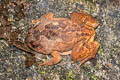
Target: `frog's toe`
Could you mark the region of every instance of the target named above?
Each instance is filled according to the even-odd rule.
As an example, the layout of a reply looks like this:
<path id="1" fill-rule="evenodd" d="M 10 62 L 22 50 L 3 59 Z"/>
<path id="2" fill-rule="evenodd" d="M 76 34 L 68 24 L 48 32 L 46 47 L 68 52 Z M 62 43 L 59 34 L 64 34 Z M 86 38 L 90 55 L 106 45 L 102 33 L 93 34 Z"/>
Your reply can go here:
<path id="1" fill-rule="evenodd" d="M 52 59 L 48 61 L 44 61 L 44 62 L 39 65 L 41 66 L 48 65 L 49 66 L 59 63 L 61 61 L 61 57 L 59 53 L 56 51 L 54 51 L 50 54 L 54 57 Z"/>

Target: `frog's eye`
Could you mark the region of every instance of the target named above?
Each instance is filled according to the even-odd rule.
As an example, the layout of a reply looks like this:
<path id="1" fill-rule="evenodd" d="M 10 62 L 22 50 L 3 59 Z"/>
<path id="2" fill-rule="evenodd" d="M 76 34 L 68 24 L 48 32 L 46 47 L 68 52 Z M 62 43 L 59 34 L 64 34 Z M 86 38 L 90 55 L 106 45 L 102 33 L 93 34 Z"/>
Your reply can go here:
<path id="1" fill-rule="evenodd" d="M 36 48 L 37 46 L 35 42 L 33 41 L 30 42 L 30 47 L 32 48 Z"/>
<path id="2" fill-rule="evenodd" d="M 36 45 L 32 44 L 30 45 L 34 48 L 36 48 Z"/>
<path id="3" fill-rule="evenodd" d="M 97 27 L 99 23 L 91 16 L 90 16 L 86 17 L 86 18 L 84 22 L 85 24 L 91 27 L 96 28 Z"/>

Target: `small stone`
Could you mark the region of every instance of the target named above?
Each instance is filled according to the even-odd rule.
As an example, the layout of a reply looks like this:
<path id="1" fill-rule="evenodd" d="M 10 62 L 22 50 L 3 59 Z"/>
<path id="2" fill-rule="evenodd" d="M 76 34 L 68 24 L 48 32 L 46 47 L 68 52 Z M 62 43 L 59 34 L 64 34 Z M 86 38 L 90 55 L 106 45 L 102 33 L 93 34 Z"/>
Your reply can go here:
<path id="1" fill-rule="evenodd" d="M 32 80 L 32 77 L 30 76 L 25 79 L 27 80 Z"/>

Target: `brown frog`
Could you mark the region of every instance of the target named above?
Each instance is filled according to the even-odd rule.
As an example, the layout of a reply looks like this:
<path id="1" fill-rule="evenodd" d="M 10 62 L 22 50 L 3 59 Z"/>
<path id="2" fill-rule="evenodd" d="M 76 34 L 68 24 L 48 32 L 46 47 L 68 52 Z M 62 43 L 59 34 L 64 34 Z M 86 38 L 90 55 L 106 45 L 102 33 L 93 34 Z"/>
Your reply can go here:
<path id="1" fill-rule="evenodd" d="M 45 61 L 41 64 L 39 65 L 51 65 L 59 63 L 61 60 L 61 54 L 65 55 L 66 54 L 70 53 L 73 61 L 81 61 L 80 65 L 87 61 L 89 59 L 93 58 L 95 55 L 99 47 L 99 43 L 96 41 L 94 41 L 95 33 L 94 27 L 95 29 L 98 25 L 98 23 L 93 17 L 86 13 L 81 13 L 73 12 L 71 15 L 71 19 L 63 18 L 55 18 L 53 17 L 53 13 L 48 13 L 40 17 L 40 19 L 34 20 L 31 22 L 35 24 L 35 26 L 29 29 L 28 35 L 26 39 L 26 44 L 27 44 L 29 48 L 40 53 L 46 54 L 50 54 L 54 57 L 51 60 L 47 61 Z M 70 52 L 71 50 L 71 54 Z"/>

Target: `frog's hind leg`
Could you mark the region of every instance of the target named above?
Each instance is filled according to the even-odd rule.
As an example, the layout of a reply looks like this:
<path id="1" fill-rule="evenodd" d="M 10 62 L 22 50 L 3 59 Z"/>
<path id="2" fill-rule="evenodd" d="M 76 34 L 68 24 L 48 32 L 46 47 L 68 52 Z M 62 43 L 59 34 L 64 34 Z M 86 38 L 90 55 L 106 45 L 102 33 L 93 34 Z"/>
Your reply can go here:
<path id="1" fill-rule="evenodd" d="M 72 52 L 72 59 L 73 61 L 79 61 L 80 59 L 81 62 L 80 65 L 81 65 L 86 62 L 86 61 L 94 57 L 99 47 L 99 43 L 95 41 L 94 42 L 89 42 L 88 44 L 85 44 L 85 45 L 78 49 L 79 45 L 78 46 L 75 46 L 75 48 L 73 48 L 73 52 Z M 77 50 L 78 49 L 78 50 Z"/>
<path id="2" fill-rule="evenodd" d="M 61 61 L 61 57 L 59 53 L 56 51 L 54 51 L 50 54 L 54 57 L 52 59 L 48 61 L 44 61 L 44 62 L 40 64 L 40 66 L 47 65 L 51 66 L 52 65 L 59 63 Z"/>
<path id="3" fill-rule="evenodd" d="M 87 61 L 88 60 L 92 58 L 94 58 L 94 57 L 96 54 L 99 47 L 99 43 L 96 41 L 94 42 L 92 42 L 88 44 L 88 49 L 89 47 L 88 51 L 89 50 L 88 54 L 86 53 L 87 54 L 85 58 L 83 59 L 82 60 L 80 64 L 81 65 Z M 86 47 L 87 49 L 87 46 Z"/>

